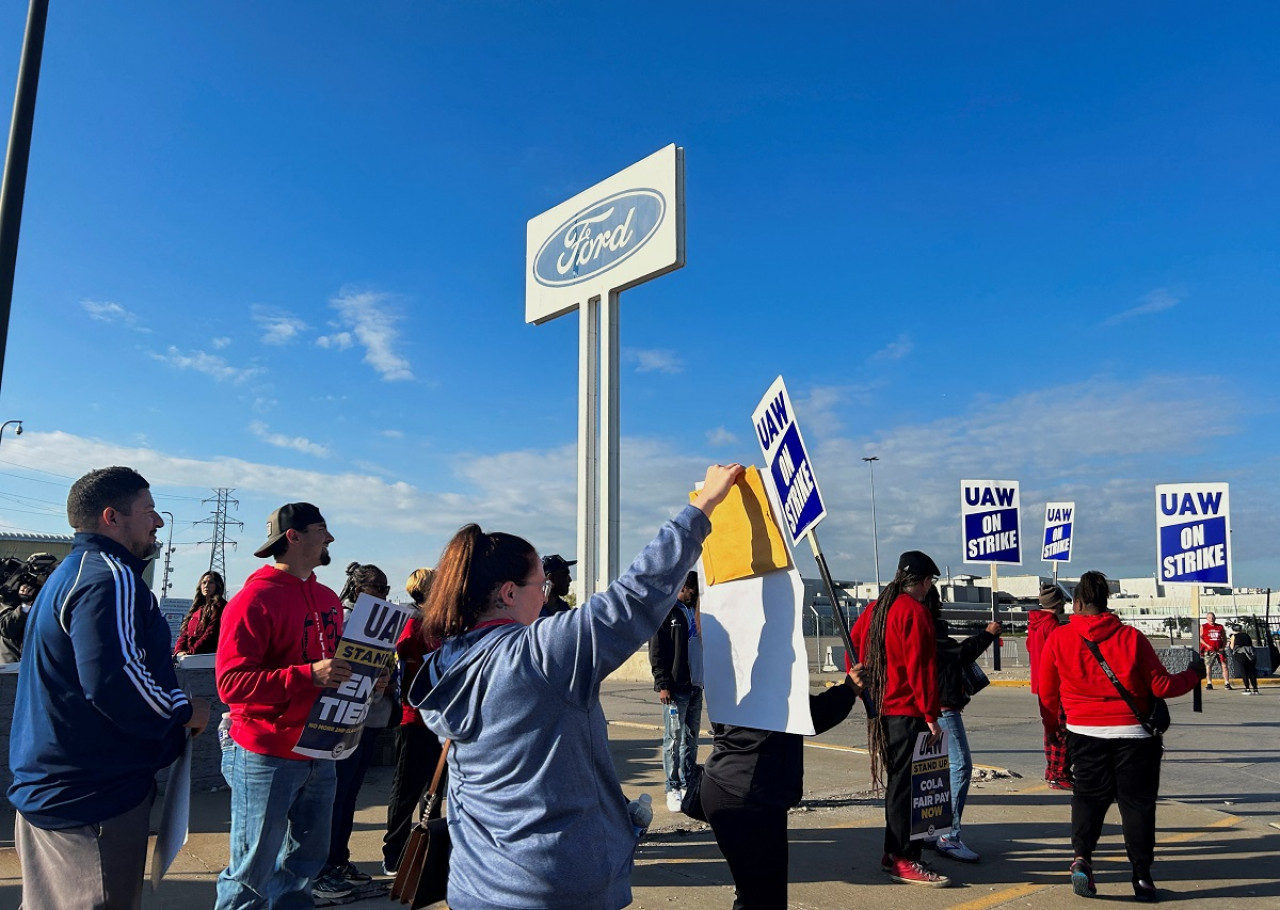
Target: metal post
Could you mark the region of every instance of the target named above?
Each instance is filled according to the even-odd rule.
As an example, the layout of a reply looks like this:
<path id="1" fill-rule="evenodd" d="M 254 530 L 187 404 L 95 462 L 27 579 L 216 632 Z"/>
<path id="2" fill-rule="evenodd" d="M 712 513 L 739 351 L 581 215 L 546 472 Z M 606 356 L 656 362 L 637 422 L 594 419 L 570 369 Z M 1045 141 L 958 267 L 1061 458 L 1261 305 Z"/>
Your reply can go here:
<path id="1" fill-rule="evenodd" d="M 868 463 L 870 471 L 870 484 L 873 522 L 873 538 L 875 565 L 875 576 L 878 596 L 882 589 L 881 584 L 878 550 L 878 529 L 876 513 L 876 505 L 874 485 L 874 462 L 879 461 L 878 456 L 862 457 L 863 462 Z"/>
<path id="2" fill-rule="evenodd" d="M 593 297 L 579 311 L 579 357 L 577 482 L 578 540 L 577 544 L 579 605 L 584 604 L 597 589 L 598 469 L 599 363 L 600 297 Z"/>
<path id="3" fill-rule="evenodd" d="M 611 290 L 607 295 L 607 303 L 603 300 L 601 332 L 601 381 L 606 385 L 601 402 L 602 446 L 600 466 L 603 473 L 600 524 L 600 555 L 597 566 L 598 580 L 597 590 L 603 590 L 620 575 L 619 556 L 620 541 L 619 470 L 619 385 L 620 369 L 619 292 Z"/>
<path id="4" fill-rule="evenodd" d="M 815 619 L 815 631 L 817 662 L 817 671 L 821 673 L 824 665 L 823 661 L 821 643 L 820 615 L 813 603 L 811 602 L 808 607 L 813 614 Z"/>
<path id="5" fill-rule="evenodd" d="M 2 184 L 0 188 L 0 383 L 2 383 L 16 266 L 17 252 L 45 30 L 49 0 L 30 0 Z"/>
<path id="6" fill-rule="evenodd" d="M 996 562 L 990 565 L 991 595 L 991 617 L 993 622 L 999 622 L 998 599 L 998 571 Z M 993 661 L 992 666 L 993 670 L 998 671 L 1002 670 L 1001 661 L 1001 641 L 997 638 L 993 652 Z"/>
<path id="7" fill-rule="evenodd" d="M 1197 651 L 1199 650 L 1200 630 L 1200 582 L 1194 582 L 1191 588 L 1191 601 L 1190 606 L 1193 643 L 1192 647 Z M 1192 709 L 1194 713 L 1202 713 L 1202 692 L 1201 683 L 1199 680 L 1192 692 Z M 1211 676 L 1207 676 L 1210 669 L 1206 663 L 1207 677 L 1211 680 Z"/>
<path id="8" fill-rule="evenodd" d="M 164 564 L 161 588 L 161 599 L 166 598 L 170 587 L 169 583 L 171 564 L 171 555 L 173 551 L 172 542 L 174 519 L 173 513 L 163 510 L 160 514 L 168 517 L 168 540 L 165 551 L 164 557 Z"/>

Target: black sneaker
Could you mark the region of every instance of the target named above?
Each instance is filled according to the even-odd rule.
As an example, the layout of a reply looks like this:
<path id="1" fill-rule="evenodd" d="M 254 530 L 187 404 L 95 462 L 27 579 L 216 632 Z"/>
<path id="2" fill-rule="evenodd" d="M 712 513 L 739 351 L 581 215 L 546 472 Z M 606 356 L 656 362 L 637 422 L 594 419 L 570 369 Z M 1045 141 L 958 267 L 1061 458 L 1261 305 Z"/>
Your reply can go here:
<path id="1" fill-rule="evenodd" d="M 325 870 L 315 881 L 312 888 L 312 897 L 316 900 L 337 900 L 349 896 L 353 890 L 352 886 L 337 872 L 333 870 Z"/>
<path id="2" fill-rule="evenodd" d="M 1079 896 L 1086 897 L 1096 896 L 1096 886 L 1090 863 L 1082 859 L 1075 859 L 1070 868 L 1072 888 L 1074 893 Z"/>
<path id="3" fill-rule="evenodd" d="M 1159 894 L 1157 889 L 1153 882 L 1148 879 L 1133 881 L 1134 897 L 1135 901 L 1147 903 L 1155 903 L 1159 901 Z"/>
<path id="4" fill-rule="evenodd" d="M 352 863 L 349 862 L 343 866 L 339 867 L 335 870 L 336 874 L 349 883 L 356 884 L 363 884 L 371 881 L 373 877 L 364 873 Z"/>

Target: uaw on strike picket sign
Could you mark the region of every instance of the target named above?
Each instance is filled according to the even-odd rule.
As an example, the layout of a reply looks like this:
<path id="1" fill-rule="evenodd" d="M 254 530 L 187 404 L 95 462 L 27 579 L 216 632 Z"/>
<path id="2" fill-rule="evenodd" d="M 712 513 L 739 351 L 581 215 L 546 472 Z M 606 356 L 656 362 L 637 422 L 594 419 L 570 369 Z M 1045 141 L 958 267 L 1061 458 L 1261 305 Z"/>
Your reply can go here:
<path id="1" fill-rule="evenodd" d="M 964 561 L 1016 565 L 1021 565 L 1019 515 L 1019 482 L 1004 480 L 962 480 L 962 517 L 964 540 Z"/>
<path id="2" fill-rule="evenodd" d="M 1075 511 L 1075 502 L 1046 502 L 1044 534 L 1041 559 L 1045 561 L 1070 563 L 1071 559 L 1072 534 Z"/>
<path id="3" fill-rule="evenodd" d="M 1230 585 L 1230 548 L 1229 485 L 1225 483 L 1184 483 L 1156 485 L 1157 549 L 1160 581 L 1167 583 L 1188 583 L 1222 585 Z"/>
<path id="4" fill-rule="evenodd" d="M 340 687 L 323 689 L 315 704 L 294 752 L 310 758 L 345 760 L 359 743 L 369 707 L 373 700 L 376 683 L 380 675 L 395 666 L 395 645 L 411 613 L 407 608 L 361 593 L 345 625 L 335 656 L 348 662 L 352 669 L 352 677 Z"/>
<path id="5" fill-rule="evenodd" d="M 783 378 L 778 376 L 752 414 L 752 419 L 778 498 L 783 520 L 793 547 L 827 515 L 785 385 Z"/>

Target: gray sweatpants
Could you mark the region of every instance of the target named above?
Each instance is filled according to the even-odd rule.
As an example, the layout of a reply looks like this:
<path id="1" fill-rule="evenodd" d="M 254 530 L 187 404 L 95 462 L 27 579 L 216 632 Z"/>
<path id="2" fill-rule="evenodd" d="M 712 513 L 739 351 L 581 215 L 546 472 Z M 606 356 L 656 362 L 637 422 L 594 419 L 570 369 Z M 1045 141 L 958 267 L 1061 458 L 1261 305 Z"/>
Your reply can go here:
<path id="1" fill-rule="evenodd" d="M 98 823 L 67 829 L 51 830 L 34 827 L 19 813 L 15 813 L 15 840 L 23 875 L 22 906 L 25 910 L 136 910 L 140 908 L 147 849 L 150 812 L 155 795 L 154 790 L 143 802 L 122 814 Z"/>

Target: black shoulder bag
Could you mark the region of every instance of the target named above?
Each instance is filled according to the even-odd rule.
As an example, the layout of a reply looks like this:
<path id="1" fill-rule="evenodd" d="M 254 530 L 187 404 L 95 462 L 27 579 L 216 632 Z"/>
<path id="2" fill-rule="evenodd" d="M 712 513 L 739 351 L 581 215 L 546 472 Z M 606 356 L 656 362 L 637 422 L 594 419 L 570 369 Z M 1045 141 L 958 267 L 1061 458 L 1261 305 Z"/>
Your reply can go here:
<path id="1" fill-rule="evenodd" d="M 1171 724 L 1171 717 L 1168 706 L 1165 700 L 1152 695 L 1152 707 L 1149 715 L 1143 715 L 1132 695 L 1120 682 L 1102 655 L 1096 643 L 1081 636 L 1087 646 L 1120 695 L 1148 734 L 1158 739 L 1168 730 Z"/>

